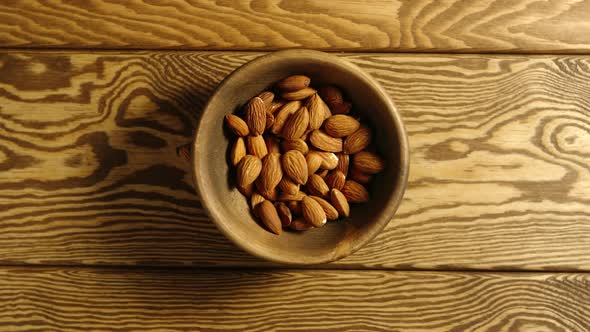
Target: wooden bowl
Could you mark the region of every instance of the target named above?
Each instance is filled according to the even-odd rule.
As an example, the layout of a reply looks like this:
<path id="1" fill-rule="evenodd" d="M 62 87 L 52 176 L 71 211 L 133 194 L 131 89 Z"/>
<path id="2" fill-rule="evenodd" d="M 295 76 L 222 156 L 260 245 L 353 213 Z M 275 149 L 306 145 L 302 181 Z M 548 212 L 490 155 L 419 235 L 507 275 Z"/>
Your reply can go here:
<path id="1" fill-rule="evenodd" d="M 311 50 L 286 50 L 269 54 L 254 60 L 238 68 L 219 85 L 206 106 L 196 132 L 193 149 L 194 174 L 196 186 L 201 198 L 201 202 L 213 221 L 225 236 L 246 251 L 261 258 L 275 262 L 293 264 L 318 264 L 336 260 L 353 253 L 377 235 L 391 220 L 402 198 L 407 182 L 409 167 L 409 150 L 407 137 L 401 117 L 387 93 L 373 78 L 356 66 L 334 55 Z M 334 84 L 340 87 L 356 107 L 367 115 L 374 132 L 373 137 L 379 152 L 386 162 L 386 170 L 375 177 L 370 188 L 371 200 L 364 204 L 352 204 L 350 218 L 327 223 L 324 227 L 301 232 L 286 231 L 280 236 L 270 233 L 252 216 L 247 199 L 234 186 L 229 176 L 228 151 L 229 139 L 224 130 L 224 116 L 233 112 L 250 99 L 279 80 L 292 74 L 304 74 L 312 78 L 312 85 L 323 84 Z"/>

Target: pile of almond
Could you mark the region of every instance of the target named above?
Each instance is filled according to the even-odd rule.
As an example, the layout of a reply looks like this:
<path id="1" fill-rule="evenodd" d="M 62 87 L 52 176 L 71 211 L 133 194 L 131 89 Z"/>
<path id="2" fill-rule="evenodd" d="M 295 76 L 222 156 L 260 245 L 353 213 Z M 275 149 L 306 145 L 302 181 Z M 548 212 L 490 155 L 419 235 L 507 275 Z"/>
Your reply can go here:
<path id="1" fill-rule="evenodd" d="M 280 235 L 284 226 L 301 232 L 314 227 L 322 227 L 327 221 L 349 216 L 350 210 L 349 203 L 362 203 L 370 200 L 366 186 L 371 180 L 373 175 L 385 169 L 383 159 L 375 153 L 371 146 L 372 134 L 369 127 L 359 121 L 359 117 L 352 114 L 352 104 L 344 99 L 341 91 L 335 86 L 323 86 L 316 90 L 310 86 L 311 78 L 301 75 L 294 75 L 277 82 L 274 92 L 265 91 L 250 100 L 243 108 L 241 116 L 230 114 L 225 117 L 226 124 L 236 137 L 231 145 L 230 162 L 236 169 L 236 183 L 240 192 L 249 198 L 253 212 L 271 232 Z"/>

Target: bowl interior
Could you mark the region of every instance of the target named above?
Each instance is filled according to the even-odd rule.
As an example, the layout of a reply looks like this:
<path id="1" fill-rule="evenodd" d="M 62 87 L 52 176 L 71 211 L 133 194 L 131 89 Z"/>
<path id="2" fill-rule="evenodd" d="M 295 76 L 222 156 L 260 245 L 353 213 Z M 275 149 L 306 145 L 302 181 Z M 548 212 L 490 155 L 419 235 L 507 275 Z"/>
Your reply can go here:
<path id="1" fill-rule="evenodd" d="M 407 141 L 401 120 L 390 99 L 375 81 L 357 67 L 335 56 L 320 52 L 303 50 L 292 50 L 273 53 L 255 60 L 239 68 L 224 80 L 212 97 L 202 116 L 194 143 L 195 181 L 204 206 L 221 231 L 239 246 L 256 256 L 276 262 L 298 264 L 315 264 L 331 261 L 345 256 L 356 250 L 380 232 L 393 216 L 401 199 L 407 181 L 408 163 L 408 150 Z M 374 133 L 374 140 L 379 152 L 386 162 L 387 168 L 383 173 L 375 177 L 370 188 L 371 202 L 361 205 L 351 204 L 351 216 L 345 220 L 330 222 L 323 227 L 299 233 L 287 231 L 278 237 L 265 230 L 251 214 L 248 201 L 234 186 L 233 180 L 227 173 L 231 171 L 228 162 L 228 147 L 232 140 L 224 131 L 224 116 L 233 112 L 254 96 L 271 86 L 275 82 L 292 74 L 305 74 L 312 78 L 312 85 L 325 84 L 335 84 L 342 89 L 355 108 L 366 114 Z"/>

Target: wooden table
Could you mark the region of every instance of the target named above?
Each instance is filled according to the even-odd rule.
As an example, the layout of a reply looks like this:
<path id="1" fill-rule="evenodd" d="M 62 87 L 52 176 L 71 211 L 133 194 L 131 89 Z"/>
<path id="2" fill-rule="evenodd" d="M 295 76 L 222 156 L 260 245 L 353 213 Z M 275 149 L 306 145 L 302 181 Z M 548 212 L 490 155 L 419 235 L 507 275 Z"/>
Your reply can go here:
<path id="1" fill-rule="evenodd" d="M 121 330 L 204 331 L 370 330 L 391 331 L 590 331 L 590 145 L 590 1 L 493 0 L 465 1 L 217 1 L 59 1 L 31 0 L 0 2 L 0 320 L 1 331 Z M 208 219 L 191 184 L 190 165 L 176 155 L 176 147 L 189 142 L 201 108 L 217 84 L 235 68 L 267 51 L 295 47 L 335 51 L 371 74 L 388 90 L 406 121 L 411 145 L 411 171 L 409 186 L 399 212 L 383 233 L 359 252 L 336 263 L 310 267 L 279 267 L 249 256 L 229 243 Z"/>

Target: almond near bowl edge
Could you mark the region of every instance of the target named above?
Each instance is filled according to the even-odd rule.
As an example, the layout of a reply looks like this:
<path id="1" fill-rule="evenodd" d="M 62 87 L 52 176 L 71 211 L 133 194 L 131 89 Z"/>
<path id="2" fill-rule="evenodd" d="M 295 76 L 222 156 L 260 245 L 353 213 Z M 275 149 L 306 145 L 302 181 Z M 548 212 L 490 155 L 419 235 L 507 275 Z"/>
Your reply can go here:
<path id="1" fill-rule="evenodd" d="M 400 115 L 387 93 L 373 78 L 355 65 L 338 56 L 312 50 L 287 50 L 271 53 L 253 60 L 238 68 L 221 82 L 205 107 L 198 125 L 193 143 L 193 170 L 194 182 L 202 204 L 207 211 L 212 221 L 224 235 L 242 249 L 257 257 L 279 263 L 303 265 L 325 263 L 342 258 L 354 252 L 370 241 L 393 219 L 406 187 L 409 170 L 409 149 L 407 135 Z M 371 198 L 369 202 L 351 207 L 350 216 L 344 220 L 328 223 L 323 228 L 312 229 L 302 233 L 285 231 L 280 237 L 272 234 L 260 226 L 250 211 L 249 201 L 227 180 L 230 167 L 228 152 L 230 141 L 223 131 L 224 117 L 276 82 L 293 74 L 302 74 L 311 78 L 312 84 L 333 84 L 339 86 L 355 107 L 365 114 L 372 129 L 376 146 L 386 165 L 385 171 L 377 175 L 370 189 Z"/>

